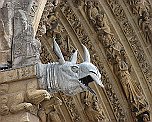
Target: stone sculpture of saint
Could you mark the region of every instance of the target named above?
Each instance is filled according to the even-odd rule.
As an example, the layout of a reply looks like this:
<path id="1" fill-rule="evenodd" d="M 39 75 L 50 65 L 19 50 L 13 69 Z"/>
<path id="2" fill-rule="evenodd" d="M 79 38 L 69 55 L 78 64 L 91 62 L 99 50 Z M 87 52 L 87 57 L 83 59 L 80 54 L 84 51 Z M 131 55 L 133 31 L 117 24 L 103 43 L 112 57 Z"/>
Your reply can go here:
<path id="1" fill-rule="evenodd" d="M 117 70 L 119 79 L 120 79 L 124 92 L 127 98 L 131 104 L 132 110 L 134 111 L 138 111 L 140 109 L 144 108 L 147 104 L 143 95 L 141 91 L 136 82 L 132 79 L 130 74 L 128 70 L 128 65 L 122 60 L 121 60 L 119 56 L 116 56 L 116 60 L 118 63 L 118 67 L 117 67 L 118 69 Z"/>

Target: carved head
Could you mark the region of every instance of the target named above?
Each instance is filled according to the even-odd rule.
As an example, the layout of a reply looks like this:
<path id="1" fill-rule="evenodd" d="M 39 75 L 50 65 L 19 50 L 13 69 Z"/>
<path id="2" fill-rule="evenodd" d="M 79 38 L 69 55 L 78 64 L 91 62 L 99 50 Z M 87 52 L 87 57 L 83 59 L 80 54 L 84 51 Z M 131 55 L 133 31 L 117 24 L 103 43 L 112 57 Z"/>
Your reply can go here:
<path id="1" fill-rule="evenodd" d="M 59 86 L 63 86 L 66 85 L 65 87 L 68 89 L 70 89 L 70 87 L 77 91 L 76 88 L 79 89 L 78 87 L 81 87 L 82 91 L 83 90 L 88 90 L 92 92 L 94 91 L 88 86 L 90 82 L 92 82 L 94 81 L 99 85 L 103 87 L 101 80 L 100 81 L 101 75 L 97 67 L 90 62 L 90 55 L 88 50 L 83 44 L 84 56 L 83 55 L 84 60 L 83 63 L 77 64 L 77 52 L 79 51 L 75 51 L 71 57 L 70 61 L 65 61 L 60 49 L 55 40 L 54 42 L 54 51 L 58 57 L 59 59 L 58 80 L 59 81 L 65 81 L 63 82 L 65 83 L 61 82 L 59 84 Z M 67 81 L 69 82 L 66 82 Z"/>

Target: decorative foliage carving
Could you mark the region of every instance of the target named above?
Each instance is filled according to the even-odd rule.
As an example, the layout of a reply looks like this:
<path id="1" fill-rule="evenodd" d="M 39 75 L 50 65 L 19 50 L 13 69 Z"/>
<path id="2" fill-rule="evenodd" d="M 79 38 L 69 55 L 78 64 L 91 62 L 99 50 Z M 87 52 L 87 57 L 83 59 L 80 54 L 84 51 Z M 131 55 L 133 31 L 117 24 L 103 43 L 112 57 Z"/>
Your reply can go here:
<path id="1" fill-rule="evenodd" d="M 117 119 L 117 121 L 121 122 L 125 122 L 126 120 L 125 112 L 122 107 L 116 94 L 111 83 L 110 82 L 106 72 L 105 73 L 104 69 L 102 69 L 103 73 L 102 74 L 102 80 L 104 81 L 104 85 L 105 87 L 106 93 L 110 102 L 111 102 L 112 107 L 114 111 L 114 113 Z"/>
<path id="2" fill-rule="evenodd" d="M 74 101 L 72 96 L 68 96 L 64 94 L 62 94 L 62 97 L 69 111 L 74 122 L 82 122 L 81 116 L 80 115 L 76 107 L 76 105 Z"/>
<path id="3" fill-rule="evenodd" d="M 131 104 L 131 108 L 133 112 L 136 112 L 136 115 L 145 109 L 145 111 L 148 111 L 148 105 L 140 86 L 141 85 L 137 85 L 137 82 L 132 79 L 130 73 L 129 67 L 128 66 L 128 62 L 126 62 L 124 53 L 125 54 L 123 50 L 119 49 L 115 49 L 113 52 L 114 56 L 113 59 L 117 62 L 113 62 L 113 69 L 116 74 L 116 75 L 121 82 L 124 92 L 127 98 Z M 137 59 L 140 64 L 142 70 L 147 78 L 149 77 L 148 74 L 145 73 L 145 70 L 150 73 L 150 66 L 148 65 L 144 56 L 144 51 L 143 51 L 141 46 L 137 39 L 137 37 L 134 32 L 134 31 L 131 26 L 125 15 L 124 11 L 121 6 L 122 5 L 119 5 L 118 1 L 114 0 L 116 1 L 107 0 L 108 3 L 114 14 L 118 20 L 120 20 L 120 25 L 121 25 L 124 32 L 124 33 L 129 41 Z M 120 11 L 115 11 L 118 6 Z M 125 16 L 122 18 L 124 19 L 121 19 L 122 17 L 121 15 Z M 116 64 L 119 64 L 119 66 L 116 66 Z M 149 81 L 150 83 L 150 79 L 146 79 Z M 121 12 L 121 13 L 118 12 L 122 11 Z M 123 56 L 122 54 L 123 52 Z"/>
<path id="4" fill-rule="evenodd" d="M 38 37 L 38 38 L 44 35 L 45 34 L 50 37 L 53 37 L 55 32 L 55 34 L 59 32 L 54 31 L 56 30 L 58 25 L 58 21 L 56 9 L 57 5 L 56 4 L 60 3 L 58 2 L 60 1 L 56 0 L 52 3 L 52 2 L 48 0 L 45 6 L 40 22 L 38 28 L 37 32 L 36 37 Z"/>

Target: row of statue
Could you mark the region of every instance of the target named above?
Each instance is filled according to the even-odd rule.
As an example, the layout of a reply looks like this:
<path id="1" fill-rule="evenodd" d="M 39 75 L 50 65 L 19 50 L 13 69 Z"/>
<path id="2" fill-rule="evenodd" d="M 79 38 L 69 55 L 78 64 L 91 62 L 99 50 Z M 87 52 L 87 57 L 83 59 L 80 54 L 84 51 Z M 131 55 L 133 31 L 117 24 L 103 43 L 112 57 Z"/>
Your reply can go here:
<path id="1" fill-rule="evenodd" d="M 105 52 L 107 56 L 107 58 L 112 65 L 113 71 L 118 79 L 121 83 L 124 94 L 126 97 L 126 98 L 130 104 L 131 109 L 134 113 L 135 112 L 143 111 L 141 110 L 147 108 L 148 105 L 145 97 L 144 96 L 139 84 L 137 83 L 135 79 L 133 79 L 130 73 L 131 71 L 131 67 L 128 62 L 127 59 L 125 52 L 122 45 L 114 38 L 114 35 L 111 30 L 108 19 L 107 19 L 106 15 L 100 8 L 100 6 L 98 2 L 94 1 L 87 1 L 84 7 L 84 10 L 88 19 L 88 20 L 93 26 L 98 35 L 98 38 L 102 43 L 105 49 Z M 143 8 L 140 8 L 138 12 L 139 12 L 143 18 Z M 144 23 L 142 20 L 142 26 L 144 26 L 144 30 L 146 26 L 148 30 L 150 26 L 148 23 L 148 27 L 147 25 L 144 25 Z M 152 31 L 147 30 L 147 34 L 150 34 Z M 148 22 L 150 20 L 145 20 L 145 22 Z M 150 36 L 151 35 L 146 36 L 149 38 Z"/>
<path id="2" fill-rule="evenodd" d="M 24 93 L 19 93 L 14 96 L 14 101 L 11 106 L 8 110 L 12 113 L 17 113 L 20 111 L 25 110 L 39 117 L 41 122 L 57 122 L 61 121 L 59 118 L 56 107 L 62 104 L 60 99 L 51 95 L 52 94 L 60 91 L 68 95 L 72 96 L 76 94 L 84 91 L 88 91 L 93 94 L 95 93 L 88 85 L 90 82 L 95 81 L 100 85 L 103 86 L 100 80 L 101 75 L 96 66 L 93 65 L 90 61 L 90 57 L 88 49 L 83 45 L 84 53 L 84 62 L 77 65 L 77 51 L 74 52 L 69 61 L 65 60 L 60 48 L 56 41 L 57 38 L 52 39 L 54 46 L 54 51 L 59 59 L 58 62 L 47 64 L 43 64 L 40 62 L 40 58 L 41 44 L 39 40 L 34 37 L 34 31 L 32 23 L 32 19 L 33 15 L 30 10 L 33 5 L 35 6 L 31 9 L 36 9 L 36 1 L 32 1 L 28 0 L 24 1 L 18 1 L 14 0 L 10 1 L 9 0 L 5 0 L 1 9 L 0 14 L 1 18 L 5 18 L 0 20 L 1 36 L 0 38 L 1 42 L 1 52 L 5 52 L 7 58 L 3 63 L 1 60 L 0 64 L 5 64 L 1 66 L 1 70 L 5 70 L 5 66 L 6 64 L 6 69 L 11 67 L 15 68 L 36 64 L 39 83 L 39 89 L 36 90 L 31 88 L 32 81 L 27 87 L 27 91 Z M 54 29 L 56 28 L 58 24 L 57 20 L 56 15 L 52 13 L 51 15 L 47 16 L 47 22 L 43 25 L 44 34 L 53 33 Z M 95 101 L 92 103 L 87 103 L 90 109 L 85 111 L 91 111 L 89 110 L 95 111 L 92 113 L 96 113 L 95 118 L 99 120 L 103 119 L 98 108 L 93 109 L 92 105 L 97 106 Z M 52 9 L 55 9 L 59 1 L 55 0 L 56 1 L 52 1 Z M 4 12 L 8 12 L 11 16 L 4 15 Z M 8 61 L 10 61 L 11 66 L 8 66 Z M 85 80 L 88 76 L 90 80 Z M 7 112 L 3 115 L 8 114 Z M 54 12 L 54 10 L 51 11 Z"/>

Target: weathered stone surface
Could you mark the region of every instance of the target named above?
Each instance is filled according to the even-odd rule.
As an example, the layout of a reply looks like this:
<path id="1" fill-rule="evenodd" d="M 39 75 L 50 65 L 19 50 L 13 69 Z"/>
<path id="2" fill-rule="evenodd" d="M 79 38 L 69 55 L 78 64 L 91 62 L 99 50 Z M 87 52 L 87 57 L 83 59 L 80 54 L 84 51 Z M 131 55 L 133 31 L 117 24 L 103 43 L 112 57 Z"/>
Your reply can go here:
<path id="1" fill-rule="evenodd" d="M 25 111 L 22 111 L 22 112 L 15 114 L 5 115 L 7 116 L 1 116 L 0 119 L 1 122 L 40 122 L 39 118 L 36 116 L 29 113 Z"/>
<path id="2" fill-rule="evenodd" d="M 151 0 L 97 0 L 93 1 L 87 0 L 0 0 L 0 86 L 0 122 L 71 122 L 92 122 L 96 121 L 107 122 L 128 122 L 137 121 L 150 122 L 152 118 L 152 91 L 151 72 L 152 52 L 151 47 L 152 27 L 152 4 Z M 60 92 L 50 94 L 47 88 L 40 87 L 39 81 L 42 80 L 43 86 L 47 76 L 48 86 L 53 77 L 52 73 L 43 72 L 51 69 L 51 62 L 58 61 L 57 58 L 60 57 L 60 63 L 70 59 L 71 54 L 77 49 L 81 52 L 78 56 L 78 63 L 82 62 L 83 49 L 81 43 L 85 45 L 89 49 L 91 60 L 98 68 L 101 73 L 104 86 L 104 89 L 91 82 L 90 87 L 94 89 L 97 96 L 94 96 L 91 92 L 86 92 L 72 96 L 68 96 Z M 53 41 L 52 37 L 56 37 L 56 41 L 60 47 L 63 57 L 58 56 L 56 57 L 51 46 L 53 45 Z M 36 70 L 35 64 L 41 60 L 47 68 L 41 72 Z M 67 79 L 63 79 L 64 86 L 68 86 Z M 76 66 L 75 68 L 70 69 L 75 72 L 78 70 Z M 39 73 L 44 76 L 39 77 Z M 56 76 L 60 77 L 61 73 Z M 43 50 L 39 50 L 41 46 Z M 11 68 L 11 64 L 13 64 L 13 68 Z"/>

